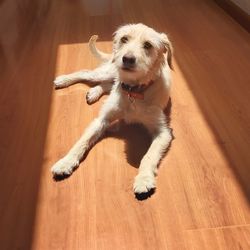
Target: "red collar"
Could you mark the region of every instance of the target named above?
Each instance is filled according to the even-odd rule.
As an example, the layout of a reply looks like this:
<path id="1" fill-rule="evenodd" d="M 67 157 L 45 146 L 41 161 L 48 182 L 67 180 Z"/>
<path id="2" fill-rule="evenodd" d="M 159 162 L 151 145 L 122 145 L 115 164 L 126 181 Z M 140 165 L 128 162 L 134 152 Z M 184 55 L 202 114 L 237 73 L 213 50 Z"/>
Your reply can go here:
<path id="1" fill-rule="evenodd" d="M 123 82 L 121 82 L 121 87 L 122 89 L 127 95 L 130 100 L 137 99 L 143 100 L 144 98 L 144 93 L 147 88 L 154 82 L 152 81 L 150 81 L 149 84 L 140 84 L 132 86 Z"/>

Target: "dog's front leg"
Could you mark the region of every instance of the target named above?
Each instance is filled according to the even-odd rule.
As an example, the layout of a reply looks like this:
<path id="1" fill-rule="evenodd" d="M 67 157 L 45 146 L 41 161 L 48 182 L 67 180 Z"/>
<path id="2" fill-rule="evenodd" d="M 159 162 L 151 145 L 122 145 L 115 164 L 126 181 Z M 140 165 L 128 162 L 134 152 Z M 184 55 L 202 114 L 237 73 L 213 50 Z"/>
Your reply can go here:
<path id="1" fill-rule="evenodd" d="M 60 160 L 53 166 L 51 170 L 54 176 L 69 175 L 73 172 L 73 170 L 79 166 L 80 162 L 84 155 L 96 142 L 102 135 L 104 132 L 115 119 L 119 118 L 118 115 L 117 107 L 113 108 L 108 99 L 103 107 L 98 118 L 95 119 L 87 128 L 82 136 L 78 141 L 68 153 L 67 155 Z"/>
<path id="2" fill-rule="evenodd" d="M 61 159 L 53 166 L 51 170 L 54 176 L 55 175 L 70 175 L 73 171 L 74 169 L 78 167 L 82 158 L 86 152 L 100 137 L 103 133 L 106 128 L 108 127 L 109 123 L 108 121 L 100 119 L 101 118 L 96 118 L 89 126 L 86 130 L 82 136 L 68 153 L 66 156 Z"/>
<path id="3" fill-rule="evenodd" d="M 108 63 L 104 64 L 97 68 L 93 70 L 84 70 L 65 75 L 58 76 L 54 81 L 55 87 L 58 88 L 62 88 L 67 87 L 76 83 L 84 81 L 89 82 L 96 82 L 94 83 L 103 82 L 108 82 L 112 83 L 115 77 L 116 71 L 113 64 L 108 62 Z"/>
<path id="4" fill-rule="evenodd" d="M 171 131 L 170 130 L 167 126 L 167 124 L 161 124 L 154 130 L 152 143 L 149 148 L 147 152 L 144 156 L 140 163 L 139 172 L 135 179 L 133 188 L 135 193 L 139 194 L 148 192 L 156 187 L 155 178 L 155 176 L 157 172 L 157 167 L 164 153 L 168 147 L 172 139 Z"/>

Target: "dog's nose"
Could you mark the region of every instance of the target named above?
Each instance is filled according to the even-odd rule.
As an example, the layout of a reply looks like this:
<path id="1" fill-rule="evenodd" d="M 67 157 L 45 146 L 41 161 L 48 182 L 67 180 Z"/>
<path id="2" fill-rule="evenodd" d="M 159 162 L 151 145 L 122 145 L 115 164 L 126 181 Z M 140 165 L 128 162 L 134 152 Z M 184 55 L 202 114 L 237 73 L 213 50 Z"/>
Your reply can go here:
<path id="1" fill-rule="evenodd" d="M 136 58 L 134 56 L 130 55 L 129 56 L 127 55 L 125 56 L 123 56 L 122 59 L 124 65 L 127 66 L 134 66 L 135 62 L 136 62 Z"/>

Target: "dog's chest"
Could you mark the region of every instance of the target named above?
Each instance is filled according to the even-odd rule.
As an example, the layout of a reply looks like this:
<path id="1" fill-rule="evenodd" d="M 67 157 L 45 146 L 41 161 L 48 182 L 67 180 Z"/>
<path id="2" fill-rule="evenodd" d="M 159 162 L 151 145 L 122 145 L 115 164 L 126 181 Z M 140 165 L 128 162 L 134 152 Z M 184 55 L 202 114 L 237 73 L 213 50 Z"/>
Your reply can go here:
<path id="1" fill-rule="evenodd" d="M 123 110 L 123 120 L 124 118 L 125 122 L 130 123 L 143 122 L 141 121 L 145 120 L 146 116 L 148 116 L 147 108 L 144 102 L 140 100 L 127 98 L 128 99 L 124 101 L 125 106 Z"/>

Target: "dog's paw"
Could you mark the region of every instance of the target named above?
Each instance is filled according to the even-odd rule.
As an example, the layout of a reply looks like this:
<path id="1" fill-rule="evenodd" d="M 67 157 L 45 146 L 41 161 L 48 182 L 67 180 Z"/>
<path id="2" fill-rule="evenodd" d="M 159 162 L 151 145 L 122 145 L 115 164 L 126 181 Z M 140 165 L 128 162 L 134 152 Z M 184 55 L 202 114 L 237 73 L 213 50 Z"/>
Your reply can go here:
<path id="1" fill-rule="evenodd" d="M 135 181 L 133 187 L 134 193 L 139 194 L 146 193 L 150 191 L 156 187 L 155 178 L 153 174 L 141 174 L 143 173 L 139 174 L 135 177 Z"/>
<path id="2" fill-rule="evenodd" d="M 56 79 L 54 80 L 54 84 L 56 88 L 62 88 L 66 87 L 70 85 L 71 80 L 68 76 L 67 78 L 67 75 L 63 75 L 56 77 Z"/>
<path id="3" fill-rule="evenodd" d="M 92 104 L 97 101 L 98 101 L 98 99 L 102 96 L 103 92 L 102 88 L 99 86 L 94 87 L 90 88 L 88 92 L 87 91 L 86 100 L 88 104 Z"/>
<path id="4" fill-rule="evenodd" d="M 73 159 L 66 156 L 67 157 L 65 157 L 61 159 L 57 162 L 54 165 L 51 169 L 52 174 L 55 176 L 67 176 L 72 174 L 73 170 L 79 166 L 79 161 Z"/>

